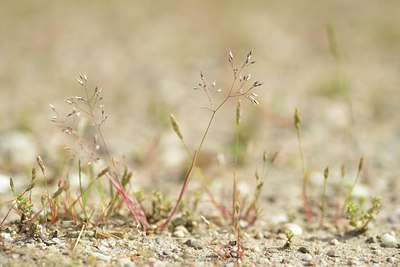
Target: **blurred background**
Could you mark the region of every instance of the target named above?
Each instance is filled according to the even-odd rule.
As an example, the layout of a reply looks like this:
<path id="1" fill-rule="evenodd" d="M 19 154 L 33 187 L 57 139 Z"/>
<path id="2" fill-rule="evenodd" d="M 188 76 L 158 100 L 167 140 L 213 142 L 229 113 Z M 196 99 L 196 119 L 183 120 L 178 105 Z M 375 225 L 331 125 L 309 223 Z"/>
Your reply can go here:
<path id="1" fill-rule="evenodd" d="M 169 124 L 169 113 L 175 113 L 190 149 L 196 148 L 211 114 L 200 107 L 207 104 L 206 97 L 192 88 L 198 84 L 200 70 L 211 84 L 214 80 L 219 88 L 226 89 L 232 77 L 227 58 L 230 48 L 239 64 L 243 61 L 248 51 L 253 50 L 253 59 L 258 62 L 249 70 L 254 78 L 265 83 L 257 90 L 259 107 L 243 102 L 243 164 L 259 164 L 264 150 L 271 154 L 279 150 L 278 168 L 286 168 L 300 173 L 296 136 L 293 121 L 294 108 L 298 107 L 302 115 L 302 131 L 306 160 L 313 169 L 322 171 L 327 164 L 337 169 L 344 163 L 355 170 L 360 155 L 364 154 L 368 163 L 368 174 L 373 177 L 393 177 L 397 171 L 400 157 L 400 114 L 398 108 L 400 101 L 400 4 L 397 0 L 379 1 L 290 1 L 221 1 L 0 1 L 0 159 L 1 187 L 8 191 L 8 176 L 29 173 L 35 162 L 36 155 L 40 154 L 51 167 L 60 155 L 61 148 L 72 143 L 51 120 L 52 114 L 49 104 L 54 104 L 61 114 L 67 114 L 70 107 L 63 102 L 66 97 L 83 93 L 75 78 L 81 73 L 87 75 L 89 87 L 102 87 L 105 110 L 109 117 L 104 127 L 104 133 L 113 155 L 121 157 L 136 171 L 136 181 L 148 176 L 154 179 L 163 179 L 180 172 L 186 155 Z M 235 103 L 230 103 L 218 114 L 204 148 L 206 165 L 220 154 L 224 155 L 228 166 L 232 158 L 231 148 L 234 137 Z M 328 28 L 332 38 L 336 38 L 339 57 L 335 58 L 330 47 Z"/>

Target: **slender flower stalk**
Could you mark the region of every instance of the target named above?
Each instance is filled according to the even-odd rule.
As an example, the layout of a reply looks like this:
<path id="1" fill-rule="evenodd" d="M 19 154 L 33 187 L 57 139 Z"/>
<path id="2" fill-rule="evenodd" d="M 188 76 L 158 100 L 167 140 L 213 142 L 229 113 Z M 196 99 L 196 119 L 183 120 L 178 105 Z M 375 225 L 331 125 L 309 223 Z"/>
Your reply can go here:
<path id="1" fill-rule="evenodd" d="M 243 70 L 256 62 L 251 60 L 252 54 L 252 50 L 247 54 L 246 59 L 240 67 L 236 68 L 233 53 L 229 50 L 228 58 L 229 64 L 230 64 L 233 76 L 232 82 L 227 94 L 225 96 L 217 105 L 214 103 L 212 98 L 213 94 L 219 94 L 224 90 L 216 88 L 216 83 L 214 82 L 209 86 L 202 71 L 200 74 L 200 82 L 195 90 L 203 91 L 206 95 L 210 106 L 203 108 L 211 112 L 210 118 L 197 148 L 192 158 L 192 163 L 188 171 L 175 206 L 167 219 L 162 226 L 160 230 L 164 230 L 168 226 L 172 218 L 176 212 L 183 198 L 193 172 L 193 169 L 196 165 L 198 155 L 202 152 L 203 145 L 215 118 L 216 114 L 224 105 L 229 100 L 235 98 L 244 97 L 256 105 L 260 103 L 256 100 L 257 94 L 253 93 L 252 90 L 264 84 L 258 81 L 248 85 L 251 75 L 249 74 L 242 76 Z"/>

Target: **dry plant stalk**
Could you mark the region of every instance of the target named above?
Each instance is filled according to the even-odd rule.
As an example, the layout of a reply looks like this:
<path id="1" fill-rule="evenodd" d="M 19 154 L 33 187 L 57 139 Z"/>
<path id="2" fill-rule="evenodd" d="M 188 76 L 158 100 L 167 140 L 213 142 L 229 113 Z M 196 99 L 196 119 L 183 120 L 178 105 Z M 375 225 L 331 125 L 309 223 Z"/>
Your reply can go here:
<path id="1" fill-rule="evenodd" d="M 216 87 L 216 82 L 212 82 L 211 87 L 206 80 L 204 74 L 200 71 L 200 83 L 194 89 L 204 92 L 208 100 L 209 104 L 207 107 L 203 106 L 202 108 L 211 112 L 211 115 L 205 130 L 199 144 L 192 157 L 192 163 L 187 173 L 177 201 L 174 208 L 169 216 L 162 226 L 161 230 L 164 230 L 169 224 L 172 218 L 176 212 L 183 197 L 189 183 L 193 170 L 196 165 L 197 157 L 201 151 L 205 140 L 213 122 L 216 114 L 228 100 L 235 98 L 239 98 L 243 97 L 249 100 L 253 105 L 258 105 L 257 94 L 253 92 L 254 89 L 262 85 L 264 83 L 257 81 L 249 84 L 249 80 L 251 79 L 251 73 L 243 75 L 244 70 L 255 63 L 252 59 L 252 50 L 248 53 L 243 63 L 237 67 L 235 64 L 233 53 L 229 50 L 228 59 L 233 75 L 232 82 L 225 96 L 219 103 L 215 103 L 213 99 L 213 95 L 222 93 L 225 91 Z M 177 129 L 173 128 L 177 131 Z"/>

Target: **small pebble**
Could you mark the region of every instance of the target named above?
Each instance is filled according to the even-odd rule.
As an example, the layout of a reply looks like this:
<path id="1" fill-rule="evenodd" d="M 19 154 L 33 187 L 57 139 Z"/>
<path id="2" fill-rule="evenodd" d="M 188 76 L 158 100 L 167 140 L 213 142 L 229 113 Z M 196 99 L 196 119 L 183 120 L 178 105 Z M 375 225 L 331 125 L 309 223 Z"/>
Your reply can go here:
<path id="1" fill-rule="evenodd" d="M 396 238 L 392 235 L 388 233 L 386 233 L 382 235 L 380 239 L 381 241 L 381 245 L 382 247 L 386 247 L 393 248 L 397 246 L 397 242 Z"/>
<path id="2" fill-rule="evenodd" d="M 184 244 L 195 249 L 199 250 L 203 248 L 203 247 L 198 240 L 194 239 L 188 239 Z"/>
<path id="3" fill-rule="evenodd" d="M 283 213 L 279 214 L 278 214 L 272 217 L 270 220 L 272 224 L 277 225 L 283 223 L 285 223 L 289 221 L 288 215 Z"/>
<path id="4" fill-rule="evenodd" d="M 180 226 L 175 227 L 173 235 L 175 237 L 182 238 L 189 235 L 189 231 L 182 225 L 178 225 Z"/>
<path id="5" fill-rule="evenodd" d="M 186 235 L 183 231 L 179 230 L 175 231 L 174 230 L 173 236 L 179 238 L 184 238 Z"/>
<path id="6" fill-rule="evenodd" d="M 111 261 L 112 257 L 101 253 L 95 252 L 91 252 L 91 256 L 92 256 L 100 260 L 105 261 Z"/>
<path id="7" fill-rule="evenodd" d="M 333 245 L 335 245 L 335 246 L 339 244 L 340 242 L 336 239 L 332 239 L 330 243 Z"/>
<path id="8" fill-rule="evenodd" d="M 385 260 L 389 263 L 395 263 L 396 259 L 397 258 L 391 257 L 389 257 Z"/>
<path id="9" fill-rule="evenodd" d="M 327 256 L 332 257 L 338 257 L 338 255 L 336 251 L 335 250 L 331 250 L 327 252 Z"/>
<path id="10" fill-rule="evenodd" d="M 305 247 L 303 246 L 299 248 L 298 251 L 302 253 L 310 253 L 310 251 Z"/>
<path id="11" fill-rule="evenodd" d="M 259 246 L 251 246 L 253 247 L 249 247 L 248 249 L 253 252 L 260 252 L 261 250 Z"/>
<path id="12" fill-rule="evenodd" d="M 259 232 L 256 233 L 254 237 L 257 239 L 261 239 L 264 238 L 264 234 L 263 233 L 259 231 Z"/>
<path id="13" fill-rule="evenodd" d="M 130 266 L 135 266 L 135 265 L 131 260 L 130 258 L 119 258 L 117 261 L 120 267 L 121 266 L 127 267 Z"/>
<path id="14" fill-rule="evenodd" d="M 313 260 L 313 258 L 311 254 L 305 254 L 304 259 L 305 261 L 309 262 Z"/>

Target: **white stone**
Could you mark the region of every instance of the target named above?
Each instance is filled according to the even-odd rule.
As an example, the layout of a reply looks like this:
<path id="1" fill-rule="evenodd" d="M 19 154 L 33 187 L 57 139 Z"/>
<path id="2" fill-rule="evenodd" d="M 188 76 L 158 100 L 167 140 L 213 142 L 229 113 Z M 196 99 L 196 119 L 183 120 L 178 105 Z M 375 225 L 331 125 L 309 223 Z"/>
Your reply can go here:
<path id="1" fill-rule="evenodd" d="M 277 214 L 273 216 L 272 216 L 270 220 L 272 224 L 277 225 L 283 223 L 285 223 L 289 221 L 288 215 L 284 213 L 279 213 L 281 214 Z"/>
<path id="2" fill-rule="evenodd" d="M 287 230 L 287 229 L 292 231 L 293 234 L 299 236 L 297 235 L 302 235 L 303 231 L 301 227 L 297 224 L 293 223 L 287 223 L 284 225 L 284 229 Z"/>
<path id="3" fill-rule="evenodd" d="M 96 252 L 92 252 L 91 255 L 92 256 L 100 260 L 105 261 L 111 261 L 112 257 L 101 253 Z"/>
<path id="4" fill-rule="evenodd" d="M 397 246 L 397 242 L 396 238 L 392 235 L 388 233 L 386 233 L 382 235 L 381 238 L 380 237 L 382 247 L 392 247 L 392 248 Z"/>
<path id="5" fill-rule="evenodd" d="M 185 231 L 178 230 L 176 232 L 175 230 L 173 234 L 174 236 L 175 237 L 182 238 L 186 236 L 187 235 L 183 232 Z"/>

